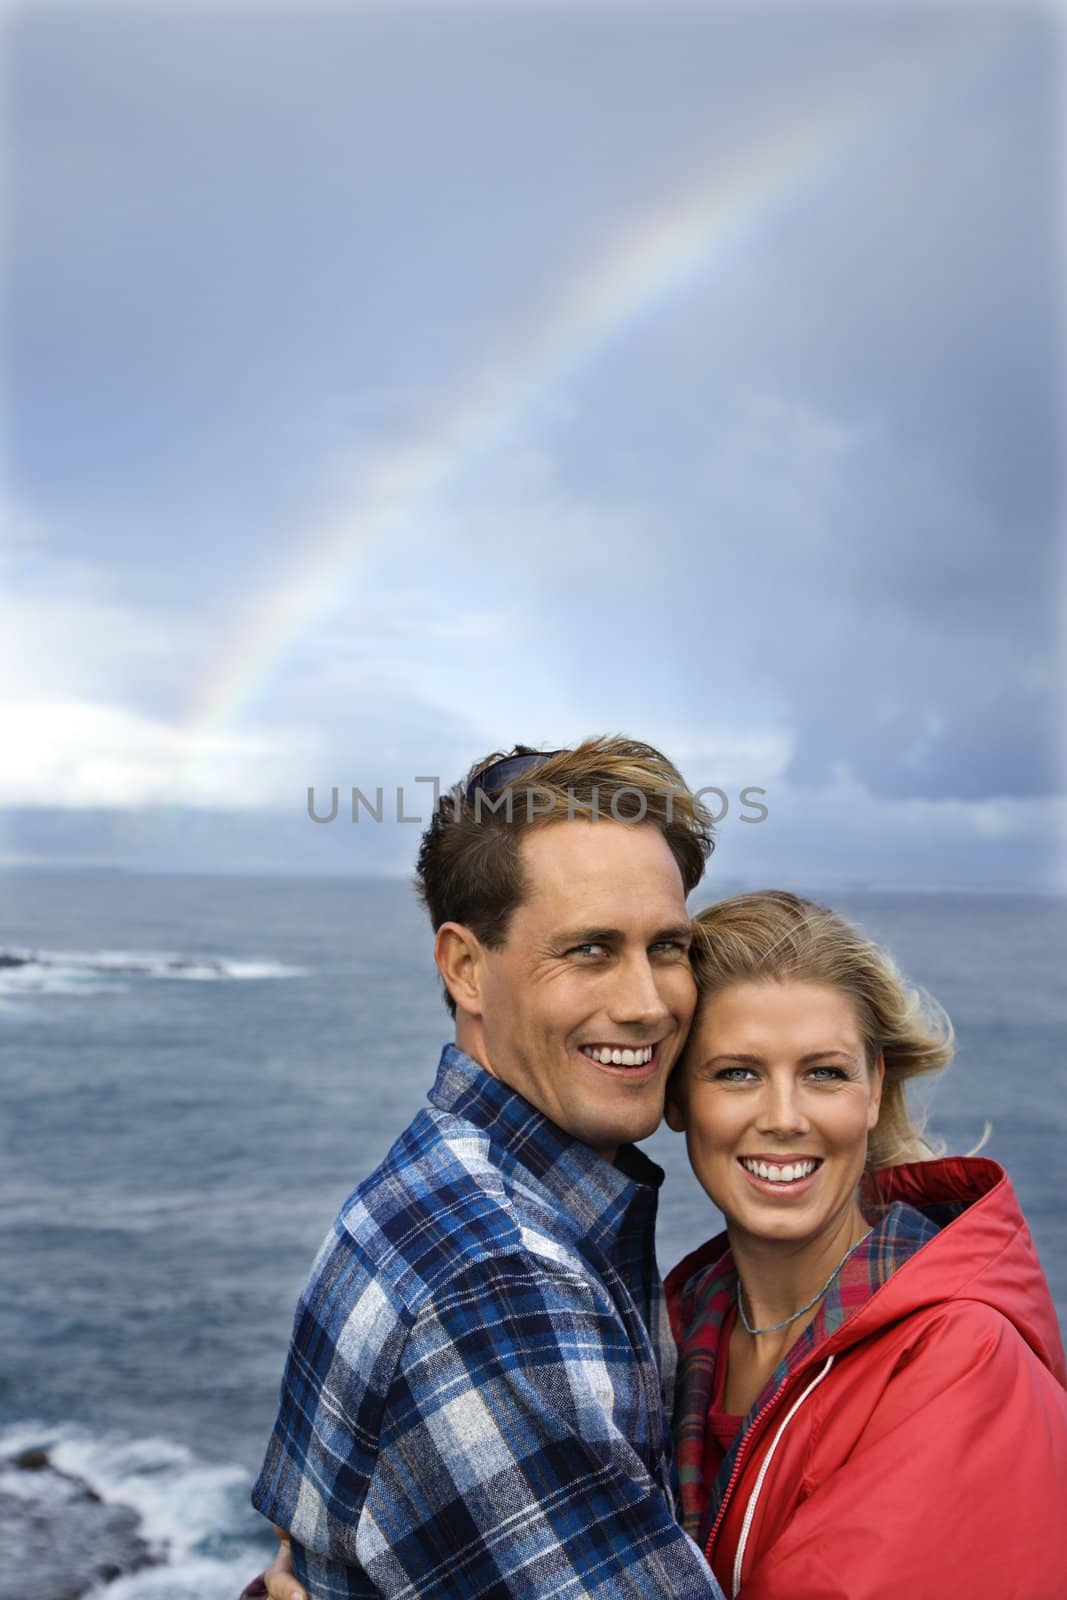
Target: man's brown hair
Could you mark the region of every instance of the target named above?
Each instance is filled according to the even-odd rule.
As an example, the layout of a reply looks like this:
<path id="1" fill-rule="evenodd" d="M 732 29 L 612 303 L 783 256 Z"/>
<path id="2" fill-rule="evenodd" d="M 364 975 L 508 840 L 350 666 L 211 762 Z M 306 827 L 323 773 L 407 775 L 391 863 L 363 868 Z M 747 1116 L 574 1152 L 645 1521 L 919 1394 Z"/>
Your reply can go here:
<path id="1" fill-rule="evenodd" d="M 713 845 L 713 825 L 709 812 L 690 792 L 677 768 L 661 753 L 647 744 L 617 736 L 598 736 L 583 740 L 576 748 L 547 755 L 520 744 L 508 752 L 496 752 L 475 763 L 457 790 L 443 793 L 420 845 L 414 884 L 429 913 L 434 930 L 450 920 L 469 927 L 483 944 L 495 950 L 504 944 L 512 914 L 527 893 L 520 857 L 521 841 L 529 830 L 562 820 L 609 820 L 659 828 L 677 863 L 687 896 L 700 880 Z M 454 1016 L 456 1007 L 446 989 L 446 1002 Z M 508 767 L 495 776 L 492 770 L 507 760 Z"/>

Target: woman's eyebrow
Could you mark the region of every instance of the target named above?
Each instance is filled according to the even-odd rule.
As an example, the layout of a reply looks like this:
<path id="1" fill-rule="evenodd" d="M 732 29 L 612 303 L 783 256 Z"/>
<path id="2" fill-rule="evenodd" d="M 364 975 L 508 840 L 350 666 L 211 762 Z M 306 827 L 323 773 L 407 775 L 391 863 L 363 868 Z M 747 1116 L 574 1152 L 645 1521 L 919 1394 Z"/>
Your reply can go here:
<path id="1" fill-rule="evenodd" d="M 765 1058 L 756 1054 L 737 1051 L 738 1052 L 723 1052 L 707 1059 L 704 1064 L 709 1065 L 719 1061 L 729 1061 L 750 1065 L 763 1065 Z M 842 1056 L 851 1061 L 855 1059 L 854 1053 L 844 1048 L 830 1047 L 809 1052 L 797 1059 L 797 1064 L 804 1065 L 833 1056 Z"/>

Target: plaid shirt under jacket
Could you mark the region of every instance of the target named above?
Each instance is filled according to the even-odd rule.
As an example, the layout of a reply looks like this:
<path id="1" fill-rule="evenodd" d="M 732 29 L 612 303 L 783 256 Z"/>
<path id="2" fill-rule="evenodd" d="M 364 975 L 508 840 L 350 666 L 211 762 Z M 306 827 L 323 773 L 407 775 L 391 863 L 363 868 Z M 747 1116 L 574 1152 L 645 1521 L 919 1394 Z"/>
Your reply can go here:
<path id="1" fill-rule="evenodd" d="M 611 1165 L 562 1131 L 453 1045 L 445 1046 L 431 1098 L 379 1167 L 348 1199 L 320 1251 L 297 1310 L 278 1417 L 253 1497 L 257 1510 L 292 1532 L 294 1571 L 315 1600 L 379 1596 L 450 1600 L 573 1600 L 582 1595 L 611 1600 L 705 1600 L 722 1594 L 702 1557 L 674 1519 L 666 1409 L 674 1382 L 674 1352 L 652 1245 L 660 1169 L 631 1146 Z"/>

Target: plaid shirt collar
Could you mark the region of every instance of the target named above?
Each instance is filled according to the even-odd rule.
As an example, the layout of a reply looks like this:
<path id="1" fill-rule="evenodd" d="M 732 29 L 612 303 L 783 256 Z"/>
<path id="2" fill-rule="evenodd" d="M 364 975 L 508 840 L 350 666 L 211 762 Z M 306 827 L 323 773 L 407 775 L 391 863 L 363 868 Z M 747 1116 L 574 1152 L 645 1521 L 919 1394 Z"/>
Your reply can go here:
<path id="1" fill-rule="evenodd" d="M 938 1225 L 913 1207 L 897 1202 L 876 1213 L 865 1207 L 869 1221 L 876 1217 L 871 1231 L 846 1262 L 823 1299 L 816 1316 L 781 1361 L 748 1412 L 713 1484 L 703 1484 L 703 1461 L 706 1418 L 715 1381 L 715 1366 L 720 1354 L 720 1330 L 737 1296 L 737 1272 L 723 1233 L 724 1253 L 685 1285 L 680 1303 L 684 1329 L 680 1343 L 679 1375 L 674 1427 L 683 1525 L 698 1542 L 704 1541 L 718 1514 L 740 1445 L 751 1424 L 784 1382 L 918 1250 L 939 1232 Z"/>
<path id="2" fill-rule="evenodd" d="M 575 1244 L 601 1250 L 619 1265 L 628 1259 L 638 1262 L 651 1242 L 663 1170 L 632 1144 L 621 1147 L 612 1165 L 588 1146 L 563 1131 L 508 1085 L 497 1079 L 454 1044 L 447 1044 L 442 1051 L 437 1077 L 428 1099 L 440 1111 L 465 1119 L 489 1135 L 503 1170 L 521 1168 L 552 1198 L 561 1226 Z"/>

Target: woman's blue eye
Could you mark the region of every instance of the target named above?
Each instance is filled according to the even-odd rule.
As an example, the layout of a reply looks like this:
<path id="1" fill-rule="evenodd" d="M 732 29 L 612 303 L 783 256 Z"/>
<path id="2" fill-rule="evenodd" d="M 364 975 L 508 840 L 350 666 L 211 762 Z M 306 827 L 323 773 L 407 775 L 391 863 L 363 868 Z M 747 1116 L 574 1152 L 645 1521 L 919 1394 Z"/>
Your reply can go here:
<path id="1" fill-rule="evenodd" d="M 809 1080 L 824 1082 L 848 1081 L 849 1075 L 846 1070 L 837 1066 L 827 1065 L 810 1068 L 806 1074 Z M 743 1083 L 755 1077 L 753 1069 L 743 1066 L 737 1066 L 718 1070 L 716 1076 L 720 1081 Z"/>

